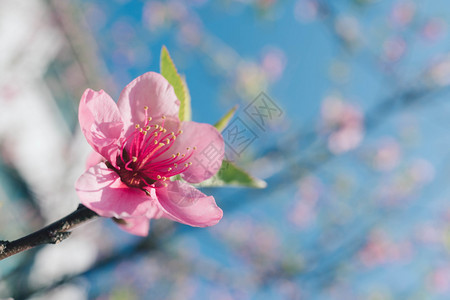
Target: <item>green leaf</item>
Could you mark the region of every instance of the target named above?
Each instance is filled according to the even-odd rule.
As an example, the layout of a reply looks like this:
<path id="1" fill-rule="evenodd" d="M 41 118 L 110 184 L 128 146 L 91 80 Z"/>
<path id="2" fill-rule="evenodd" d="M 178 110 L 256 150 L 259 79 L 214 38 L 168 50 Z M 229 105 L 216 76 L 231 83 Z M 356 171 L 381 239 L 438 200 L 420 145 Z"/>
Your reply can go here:
<path id="1" fill-rule="evenodd" d="M 264 188 L 268 185 L 266 182 L 260 179 L 254 177 L 232 163 L 228 161 L 224 160 L 222 163 L 221 167 L 217 174 L 211 178 L 203 182 L 196 185 L 196 186 L 201 187 L 211 187 L 234 186 L 241 187 Z"/>
<path id="2" fill-rule="evenodd" d="M 238 107 L 236 104 L 230 111 L 229 111 L 214 125 L 219 132 L 222 132 L 226 127 L 235 113 Z"/>
<path id="3" fill-rule="evenodd" d="M 184 98 L 184 102 L 181 102 L 181 99 L 180 102 L 185 104 L 184 105 L 180 105 L 179 117 L 181 121 L 189 121 L 192 119 L 191 104 L 191 98 L 190 94 L 185 77 L 184 75 L 182 78 L 183 88 Z"/>
<path id="4" fill-rule="evenodd" d="M 164 45 L 161 50 L 160 63 L 160 72 L 168 81 L 173 87 L 176 95 L 180 103 L 179 117 L 181 121 L 191 121 L 191 105 L 189 91 L 185 79 L 179 75 L 175 66 L 166 47 Z"/>

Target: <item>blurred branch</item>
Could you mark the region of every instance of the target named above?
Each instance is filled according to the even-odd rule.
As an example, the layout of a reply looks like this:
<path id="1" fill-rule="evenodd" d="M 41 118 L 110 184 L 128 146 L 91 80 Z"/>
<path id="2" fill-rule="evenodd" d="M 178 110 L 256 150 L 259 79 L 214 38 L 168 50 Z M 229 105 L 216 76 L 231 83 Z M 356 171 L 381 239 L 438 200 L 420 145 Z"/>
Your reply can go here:
<path id="1" fill-rule="evenodd" d="M 0 176 L 8 198 L 10 202 L 20 203 L 20 207 L 26 207 L 26 216 L 23 215 L 24 211 L 19 209 L 17 212 L 9 212 L 9 214 L 14 215 L 16 219 L 20 219 L 24 221 L 34 228 L 40 228 L 44 226 L 46 222 L 41 210 L 38 200 L 32 188 L 20 172 L 14 163 L 14 162 L 8 159 L 7 150 L 3 149 L 3 144 L 0 143 Z M 28 251 L 16 265 L 6 273 L 2 273 L 1 277 L 8 281 L 8 285 L 12 285 L 21 286 L 26 280 L 30 273 L 29 270 L 38 251 Z M 10 220 L 12 221 L 3 220 L 7 224 L 11 224 L 14 219 Z M 6 160 L 4 157 L 6 152 Z"/>
<path id="2" fill-rule="evenodd" d="M 52 14 L 53 19 L 58 28 L 62 33 L 79 68 L 87 86 L 94 87 L 104 87 L 108 84 L 105 80 L 101 80 L 108 74 L 106 66 L 102 58 L 97 55 L 98 47 L 95 39 L 92 35 L 84 18 L 78 4 L 67 1 L 63 1 L 47 0 L 46 3 Z M 113 88 L 107 86 L 109 91 Z"/>
<path id="3" fill-rule="evenodd" d="M 56 244 L 67 238 L 72 233 L 68 230 L 72 229 L 78 225 L 98 216 L 96 213 L 90 210 L 83 205 L 79 205 L 77 209 L 67 216 L 51 224 L 44 228 L 24 237 L 11 242 L 7 241 L 0 241 L 0 260 L 29 249 L 45 244 Z"/>
<path id="4" fill-rule="evenodd" d="M 128 260 L 134 258 L 139 254 L 143 254 L 147 255 L 156 251 L 162 248 L 165 242 L 164 237 L 167 237 L 172 231 L 172 227 L 163 225 L 162 227 L 160 222 L 154 226 L 147 237 L 141 239 L 136 243 L 115 251 L 109 255 L 101 258 L 87 270 L 65 276 L 47 286 L 33 287 L 25 286 L 21 289 L 17 289 L 14 294 L 10 295 L 15 299 L 27 299 L 34 295 L 52 290 L 58 287 L 74 280 L 82 276 L 87 276 L 97 271 L 101 270 L 119 262 Z M 172 237 L 181 231 L 174 231 L 170 237 Z M 185 232 L 188 232 L 193 228 L 187 227 Z M 172 223 L 168 222 L 166 223 L 170 224 Z"/>

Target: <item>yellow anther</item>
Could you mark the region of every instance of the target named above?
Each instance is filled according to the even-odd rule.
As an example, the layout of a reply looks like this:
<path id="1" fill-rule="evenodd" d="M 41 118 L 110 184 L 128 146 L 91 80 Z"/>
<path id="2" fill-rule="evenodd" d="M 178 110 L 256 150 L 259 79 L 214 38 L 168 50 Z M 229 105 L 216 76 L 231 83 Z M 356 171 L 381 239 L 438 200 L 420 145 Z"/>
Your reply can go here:
<path id="1" fill-rule="evenodd" d="M 168 184 L 164 182 L 163 184 L 165 188 L 166 186 L 167 188 Z"/>
<path id="2" fill-rule="evenodd" d="M 157 129 L 159 128 L 159 125 L 158 124 L 154 125 L 156 130 Z"/>
<path id="3" fill-rule="evenodd" d="M 184 166 L 187 167 L 188 167 L 188 163 L 185 163 Z"/>
<path id="4" fill-rule="evenodd" d="M 196 150 L 198 148 L 195 146 L 194 145 L 193 150 Z"/>
<path id="5" fill-rule="evenodd" d="M 159 127 L 161 128 L 158 130 L 162 132 L 164 129 L 163 127 Z"/>
<path id="6" fill-rule="evenodd" d="M 137 157 L 133 156 L 132 159 L 133 162 L 136 162 L 137 161 Z"/>
<path id="7" fill-rule="evenodd" d="M 145 129 L 142 133 L 144 134 L 142 135 L 146 135 L 147 133 L 147 131 Z"/>
<path id="8" fill-rule="evenodd" d="M 175 133 L 173 132 L 170 133 L 172 134 L 170 135 L 175 136 Z"/>
<path id="9" fill-rule="evenodd" d="M 182 157 L 185 157 L 185 154 L 182 154 Z"/>
<path id="10" fill-rule="evenodd" d="M 179 151 L 176 155 L 176 156 L 180 156 L 180 155 Z"/>
<path id="11" fill-rule="evenodd" d="M 165 119 L 166 119 L 166 116 L 164 115 L 160 118 Z"/>
<path id="12" fill-rule="evenodd" d="M 167 179 L 164 175 L 162 178 L 163 182 L 164 181 Z"/>
<path id="13" fill-rule="evenodd" d="M 154 142 L 155 146 L 156 145 L 159 143 L 156 139 Z"/>
<path id="14" fill-rule="evenodd" d="M 137 123 L 135 126 L 136 129 L 140 127 L 139 123 L 138 125 Z"/>
<path id="15" fill-rule="evenodd" d="M 169 144 L 170 143 L 170 139 L 168 138 L 167 137 L 164 141 L 167 143 L 165 144 Z"/>
<path id="16" fill-rule="evenodd" d="M 188 162 L 189 166 L 192 165 L 192 162 Z"/>
<path id="17" fill-rule="evenodd" d="M 158 180 L 162 178 L 161 177 L 160 175 L 157 175 L 157 178 Z"/>
<path id="18" fill-rule="evenodd" d="M 155 131 L 154 136 L 157 137 L 158 135 L 157 131 L 156 133 Z"/>
<path id="19" fill-rule="evenodd" d="M 178 167 L 177 163 L 174 163 L 174 168 L 177 168 Z"/>
<path id="20" fill-rule="evenodd" d="M 190 149 L 190 147 L 187 147 L 186 150 L 189 151 Z"/>
<path id="21" fill-rule="evenodd" d="M 168 171 L 169 173 L 172 169 L 170 166 L 168 169 Z"/>
<path id="22" fill-rule="evenodd" d="M 164 128 L 163 131 L 165 134 L 167 131 L 167 129 Z"/>
<path id="23" fill-rule="evenodd" d="M 141 127 L 139 130 L 142 134 L 143 130 Z"/>
<path id="24" fill-rule="evenodd" d="M 151 126 L 146 126 L 145 130 L 146 128 L 146 130 L 150 130 Z"/>
<path id="25" fill-rule="evenodd" d="M 148 106 L 144 106 L 144 110 L 148 110 Z"/>
<path id="26" fill-rule="evenodd" d="M 174 154 L 172 154 L 172 158 L 175 158 L 177 156 Z"/>
<path id="27" fill-rule="evenodd" d="M 183 132 L 183 130 L 179 130 L 178 134 L 182 134 Z"/>
<path id="28" fill-rule="evenodd" d="M 165 144 L 163 143 L 159 143 L 160 148 L 161 147 L 165 146 Z"/>
<path id="29" fill-rule="evenodd" d="M 150 117 L 149 116 L 148 121 L 151 121 L 152 119 L 152 117 Z"/>

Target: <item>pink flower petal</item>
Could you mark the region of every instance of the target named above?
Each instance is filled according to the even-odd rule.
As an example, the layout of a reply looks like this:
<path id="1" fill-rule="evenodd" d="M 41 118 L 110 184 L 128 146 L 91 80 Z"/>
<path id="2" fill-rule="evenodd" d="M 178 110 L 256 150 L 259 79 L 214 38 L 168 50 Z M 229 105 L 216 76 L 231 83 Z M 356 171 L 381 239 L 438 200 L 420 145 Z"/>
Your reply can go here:
<path id="1" fill-rule="evenodd" d="M 86 166 L 85 164 L 86 170 L 100 163 L 101 162 L 105 162 L 105 158 L 101 155 L 95 151 L 91 151 L 86 161 Z"/>
<path id="2" fill-rule="evenodd" d="M 167 188 L 160 188 L 156 189 L 156 194 L 161 207 L 166 211 L 167 215 L 165 217 L 191 226 L 202 227 L 211 226 L 217 224 L 223 215 L 222 210 L 217 206 L 213 197 L 204 195 L 204 194 L 189 184 L 179 181 L 175 181 L 171 182 L 167 182 Z"/>
<path id="3" fill-rule="evenodd" d="M 102 90 L 98 92 L 88 89 L 87 89 L 82 96 L 79 107 L 79 120 L 81 128 L 88 142 L 96 152 L 100 153 L 105 159 L 115 164 L 118 147 L 118 141 L 122 136 L 124 130 L 122 118 L 117 106 L 110 96 Z"/>
<path id="4" fill-rule="evenodd" d="M 144 217 L 138 217 L 134 218 L 127 218 L 121 219 L 121 224 L 120 222 L 119 224 L 120 228 L 129 233 L 140 236 L 147 236 L 149 231 L 150 224 L 150 220 Z M 122 224 L 123 221 L 124 224 Z"/>
<path id="5" fill-rule="evenodd" d="M 154 72 L 148 72 L 135 79 L 124 88 L 120 95 L 118 102 L 119 109 L 124 117 L 124 121 L 130 126 L 137 124 L 143 125 L 145 122 L 145 112 L 144 107 L 148 106 L 148 116 L 153 118 L 155 120 L 164 115 L 178 118 L 179 106 L 179 102 L 176 96 L 173 88 L 163 76 Z"/>
<path id="6" fill-rule="evenodd" d="M 200 123 L 190 121 L 188 122 L 183 122 L 181 128 L 184 132 L 178 136 L 171 150 L 171 153 L 181 152 L 187 155 L 189 151 L 192 151 L 193 147 L 196 147 L 191 157 L 188 161 L 192 163 L 187 170 L 182 173 L 182 177 L 187 181 L 193 183 L 199 183 L 213 176 L 220 169 L 224 155 L 224 142 L 223 138 L 216 128 L 210 124 Z M 190 147 L 191 150 L 187 151 L 186 147 Z"/>
<path id="7" fill-rule="evenodd" d="M 141 236 L 147 236 L 148 234 L 150 222 L 151 219 L 158 219 L 166 215 L 164 211 L 159 207 L 159 203 L 156 201 L 151 201 L 152 206 L 148 211 L 145 217 L 123 218 L 119 224 L 122 229 L 130 233 Z"/>
<path id="8" fill-rule="evenodd" d="M 149 190 L 152 194 L 149 196 L 142 190 L 135 188 L 131 188 L 122 183 L 117 173 L 107 167 L 103 162 L 86 171 L 77 181 L 75 185 L 76 191 L 81 201 L 81 203 L 101 216 L 106 217 L 124 218 L 138 216 L 144 216 L 153 209 L 155 196 L 154 189 Z"/>

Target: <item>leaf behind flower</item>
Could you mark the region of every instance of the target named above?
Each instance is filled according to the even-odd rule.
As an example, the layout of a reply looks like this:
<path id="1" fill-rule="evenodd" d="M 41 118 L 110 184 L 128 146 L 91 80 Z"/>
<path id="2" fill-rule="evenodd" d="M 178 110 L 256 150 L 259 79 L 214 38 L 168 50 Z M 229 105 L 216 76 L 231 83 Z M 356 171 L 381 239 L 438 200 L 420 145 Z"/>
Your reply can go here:
<path id="1" fill-rule="evenodd" d="M 221 167 L 216 175 L 205 181 L 196 185 L 196 186 L 201 187 L 218 187 L 229 186 L 244 187 L 261 188 L 265 188 L 268 184 L 263 180 L 259 179 L 249 174 L 245 171 L 235 165 L 231 162 L 223 160 Z"/>
<path id="2" fill-rule="evenodd" d="M 176 95 L 180 103 L 179 117 L 181 121 L 191 121 L 191 100 L 188 87 L 186 82 L 184 78 L 178 74 L 175 64 L 174 64 L 166 47 L 164 45 L 161 50 L 160 61 L 160 72 L 173 87 Z"/>

